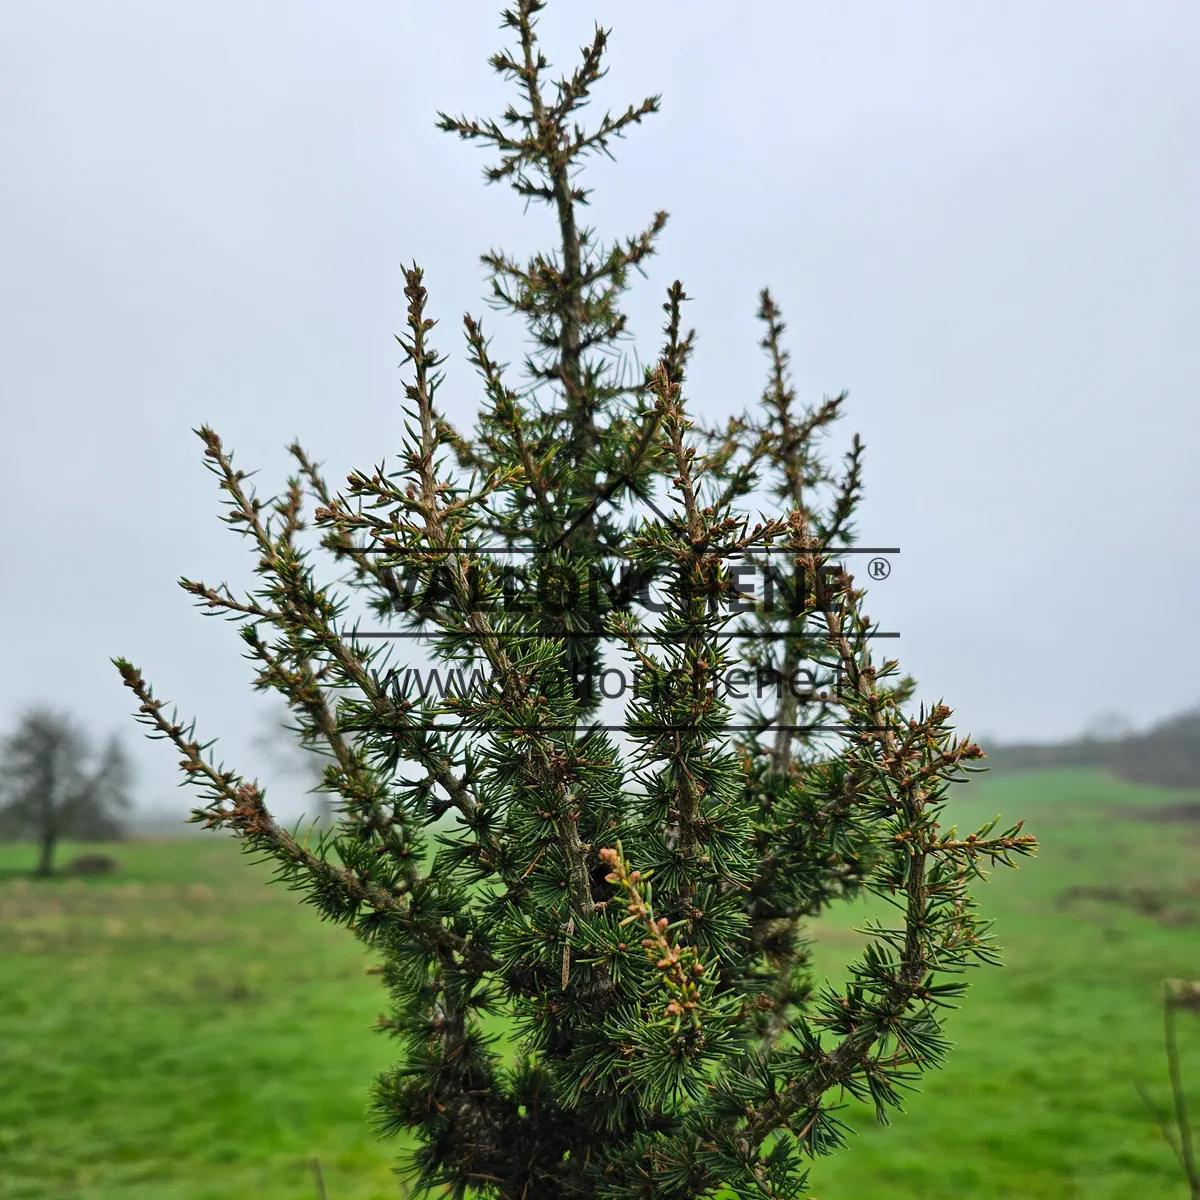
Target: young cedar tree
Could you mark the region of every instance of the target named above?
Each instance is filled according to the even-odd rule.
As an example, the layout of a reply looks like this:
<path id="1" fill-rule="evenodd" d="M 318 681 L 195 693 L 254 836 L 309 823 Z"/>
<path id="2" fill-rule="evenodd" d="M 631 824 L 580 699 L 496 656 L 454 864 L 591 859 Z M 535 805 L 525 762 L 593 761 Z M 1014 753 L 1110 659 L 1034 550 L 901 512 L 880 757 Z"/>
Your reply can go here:
<path id="1" fill-rule="evenodd" d="M 554 214 L 555 246 L 522 262 L 495 250 L 485 255 L 494 306 L 523 318 L 531 347 L 519 385 L 492 356 L 481 319 L 464 317 L 465 350 L 485 396 L 472 433 L 456 432 L 437 407 L 443 371 L 421 269 L 405 270 L 406 433 L 397 466 L 354 473 L 337 493 L 298 444 L 295 475 L 278 498 L 260 502 L 214 431 L 198 431 L 234 528 L 248 540 L 262 585 L 250 595 L 182 580 L 206 611 L 237 617 L 262 690 L 282 695 L 303 744 L 326 754 L 323 788 L 337 803 L 337 827 L 297 835 L 276 822 L 261 786 L 214 762 L 125 659 L 117 663 L 153 733 L 171 740 L 204 798 L 193 819 L 234 833 L 326 918 L 344 924 L 379 957 L 398 1062 L 374 1084 L 373 1109 L 380 1129 L 412 1132 L 416 1146 L 400 1168 L 412 1183 L 454 1195 L 533 1200 L 580 1198 L 801 1197 L 806 1159 L 838 1147 L 847 1131 L 830 1109 L 848 1095 L 871 1102 L 882 1120 L 924 1069 L 941 1065 L 947 1049 L 940 1016 L 965 990 L 964 967 L 996 960 L 968 888 L 987 867 L 1033 850 L 1019 826 L 960 835 L 938 823 L 950 784 L 981 751 L 955 735 L 947 706 L 912 709 L 913 682 L 871 653 L 873 627 L 847 563 L 861 487 L 862 444 L 831 465 L 819 448 L 845 397 L 805 408 L 792 392 L 779 310 L 764 290 L 759 311 L 769 372 L 759 405 L 713 429 L 688 414 L 686 393 L 694 333 L 682 331 L 683 287 L 668 288 L 662 345 L 651 369 L 628 370 L 621 297 L 668 219 L 659 211 L 641 233 L 605 244 L 586 225 L 580 166 L 659 108 L 657 96 L 584 126 L 581 112 L 602 75 L 607 34 L 598 28 L 572 74 L 553 80 L 534 31 L 542 0 L 523 0 L 502 16 L 516 46 L 490 59 L 517 95 L 499 121 L 440 115 L 440 128 L 495 152 L 486 174 Z M 808 971 L 804 921 L 864 891 L 894 906 L 839 988 L 815 989 Z M 418 645 L 443 669 L 434 677 L 393 663 Z M 338 563 L 340 584 L 317 577 L 318 548 Z M 303 507 L 311 498 L 319 548 L 304 540 Z"/>

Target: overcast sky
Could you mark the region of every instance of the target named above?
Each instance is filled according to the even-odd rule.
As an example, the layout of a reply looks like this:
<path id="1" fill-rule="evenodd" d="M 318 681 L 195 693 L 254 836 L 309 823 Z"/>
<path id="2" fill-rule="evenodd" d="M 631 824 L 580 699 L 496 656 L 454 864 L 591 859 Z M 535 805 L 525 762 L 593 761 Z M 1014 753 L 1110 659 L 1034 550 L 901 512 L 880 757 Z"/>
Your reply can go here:
<path id="1" fill-rule="evenodd" d="M 851 391 L 842 442 L 857 429 L 868 445 L 863 542 L 903 549 L 869 603 L 929 697 L 945 697 L 973 733 L 1045 741 L 1074 733 L 1095 713 L 1116 709 L 1141 726 L 1199 700 L 1193 627 L 1200 591 L 1197 545 L 1200 249 L 1200 6 L 1193 0 L 888 0 L 715 3 L 710 0 L 556 0 L 542 19 L 551 62 L 568 70 L 596 20 L 612 29 L 610 67 L 597 109 L 663 93 L 663 109 L 588 173 L 600 233 L 625 236 L 663 207 L 672 217 L 630 305 L 643 357 L 654 352 L 665 286 L 680 277 L 700 336 L 689 387 L 694 403 L 713 417 L 756 401 L 764 376 L 754 312 L 759 288 L 769 284 L 784 310 L 802 398 Z M 497 116 L 509 98 L 485 58 L 506 43 L 492 0 L 314 2 L 310 0 L 17 0 L 0 8 L 0 296 L 3 636 L 1 723 L 32 701 L 73 709 L 98 732 L 123 729 L 142 769 L 142 799 L 179 805 L 171 751 L 140 739 L 109 656 L 126 654 L 250 775 L 266 769 L 250 742 L 263 714 L 232 627 L 199 616 L 175 579 L 245 579 L 245 551 L 223 525 L 192 427 L 212 423 L 271 492 L 287 470 L 283 446 L 297 435 L 338 479 L 399 446 L 402 262 L 423 264 L 451 371 L 443 395 L 451 417 L 468 426 L 480 393 L 461 353 L 461 313 L 486 313 L 480 252 L 498 246 L 522 254 L 550 239 L 549 216 L 480 181 L 486 154 L 434 130 L 437 109 Z"/>

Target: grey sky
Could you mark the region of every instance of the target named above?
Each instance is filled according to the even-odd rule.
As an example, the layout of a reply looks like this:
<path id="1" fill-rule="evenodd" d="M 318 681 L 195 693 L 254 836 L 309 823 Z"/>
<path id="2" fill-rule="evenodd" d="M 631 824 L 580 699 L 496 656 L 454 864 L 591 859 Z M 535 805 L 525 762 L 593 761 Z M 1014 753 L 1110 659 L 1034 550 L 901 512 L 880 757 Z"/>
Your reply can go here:
<path id="1" fill-rule="evenodd" d="M 700 336 L 689 392 L 708 415 L 752 404 L 764 379 L 754 308 L 765 283 L 783 306 L 803 397 L 851 390 L 842 440 L 858 429 L 868 446 L 864 541 L 903 547 L 890 579 L 872 589 L 871 612 L 901 633 L 901 661 L 975 733 L 1048 739 L 1075 732 L 1093 712 L 1116 708 L 1141 725 L 1200 699 L 1191 671 L 1200 576 L 1197 542 L 1200 243 L 1200 7 L 1191 0 L 976 0 L 753 3 L 557 0 L 541 26 L 553 64 L 567 70 L 596 19 L 613 28 L 610 75 L 595 104 L 616 108 L 661 91 L 664 109 L 589 173 L 599 231 L 624 236 L 664 207 L 672 218 L 631 304 L 643 357 L 654 350 L 664 287 L 681 277 Z M 175 755 L 137 738 L 109 655 L 125 653 L 249 774 L 266 767 L 251 746 L 260 711 L 233 629 L 195 613 L 175 578 L 245 579 L 246 553 L 217 520 L 217 498 L 190 428 L 211 422 L 271 492 L 286 470 L 284 444 L 297 435 L 338 479 L 399 445 L 401 262 L 422 263 L 452 369 L 444 395 L 451 416 L 466 425 L 480 394 L 460 352 L 462 311 L 485 312 L 479 253 L 496 245 L 520 253 L 547 241 L 548 220 L 479 178 L 485 155 L 433 129 L 435 110 L 497 115 L 508 95 L 485 61 L 505 41 L 492 0 L 440 4 L 226 0 L 19 0 L 0 9 L 0 200 L 3 516 L 3 724 L 28 701 L 56 702 L 136 744 L 146 798 L 170 797 Z"/>

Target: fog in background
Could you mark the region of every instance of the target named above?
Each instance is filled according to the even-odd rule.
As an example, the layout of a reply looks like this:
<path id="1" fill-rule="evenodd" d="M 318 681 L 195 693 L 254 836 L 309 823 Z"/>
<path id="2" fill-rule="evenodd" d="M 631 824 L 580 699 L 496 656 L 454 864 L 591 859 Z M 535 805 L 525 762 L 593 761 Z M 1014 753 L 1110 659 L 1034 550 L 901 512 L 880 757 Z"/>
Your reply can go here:
<path id="1" fill-rule="evenodd" d="M 569 71 L 595 20 L 612 28 L 610 69 L 592 115 L 662 92 L 664 109 L 589 170 L 594 223 L 605 238 L 635 233 L 662 207 L 672 218 L 629 303 L 642 359 L 654 355 L 666 285 L 681 278 L 700 337 L 687 392 L 713 418 L 756 402 L 766 373 L 755 315 L 758 289 L 769 284 L 785 313 L 801 399 L 851 391 L 838 449 L 856 429 L 868 444 L 862 542 L 903 548 L 868 605 L 929 698 L 946 697 L 967 729 L 1016 741 L 1074 735 L 1094 712 L 1114 709 L 1141 726 L 1197 701 L 1193 623 L 1200 592 L 1197 540 L 1200 247 L 1200 7 L 1191 0 L 950 0 L 717 4 L 706 0 L 556 0 L 541 22 L 553 66 Z M 450 369 L 441 400 L 453 421 L 467 428 L 482 393 L 463 355 L 459 319 L 467 309 L 502 327 L 485 306 L 481 251 L 552 245 L 551 215 L 480 179 L 488 155 L 433 128 L 437 109 L 498 117 L 511 96 L 485 59 L 509 41 L 492 0 L 433 4 L 289 0 L 19 0 L 0 9 L 0 302 L 3 616 L 1 725 L 31 701 L 68 707 L 98 731 L 123 729 L 140 765 L 142 801 L 182 807 L 172 750 L 139 737 L 110 656 L 130 656 L 233 765 L 270 783 L 269 761 L 254 741 L 270 703 L 252 694 L 234 627 L 199 615 L 174 580 L 248 581 L 246 550 L 218 521 L 218 494 L 190 428 L 210 422 L 271 495 L 289 469 L 284 446 L 297 436 L 336 480 L 397 450 L 401 427 L 402 262 L 422 264 Z M 516 358 L 518 326 L 496 344 Z"/>

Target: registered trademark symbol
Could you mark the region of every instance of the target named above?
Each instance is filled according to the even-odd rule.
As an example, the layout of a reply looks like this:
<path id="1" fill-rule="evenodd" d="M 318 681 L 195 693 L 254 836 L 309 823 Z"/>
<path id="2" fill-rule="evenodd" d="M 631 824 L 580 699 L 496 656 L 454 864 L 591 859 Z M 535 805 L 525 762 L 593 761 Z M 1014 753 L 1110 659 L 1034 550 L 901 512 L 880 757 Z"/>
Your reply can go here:
<path id="1" fill-rule="evenodd" d="M 887 559 L 880 557 L 876 557 L 871 559 L 868 565 L 868 572 L 871 578 L 877 580 L 886 579 L 890 574 L 891 569 L 890 564 Z"/>

